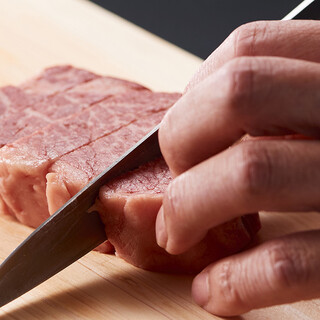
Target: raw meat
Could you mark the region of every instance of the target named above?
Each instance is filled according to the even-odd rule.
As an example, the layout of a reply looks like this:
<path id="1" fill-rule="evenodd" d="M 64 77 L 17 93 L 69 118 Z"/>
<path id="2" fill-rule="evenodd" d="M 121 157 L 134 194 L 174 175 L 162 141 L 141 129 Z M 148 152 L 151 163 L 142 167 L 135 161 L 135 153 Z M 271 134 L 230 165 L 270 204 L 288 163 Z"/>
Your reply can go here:
<path id="1" fill-rule="evenodd" d="M 57 120 L 81 111 L 98 102 L 111 97 L 129 93 L 135 91 L 149 91 L 148 89 L 135 83 L 123 80 L 106 77 L 100 77 L 96 76 L 93 80 L 81 83 L 79 78 L 79 84 L 69 90 L 48 97 L 43 100 L 28 107 L 23 108 L 12 108 L 5 113 L 0 119 L 0 148 L 5 145 L 30 134 L 52 123 Z"/>
<path id="2" fill-rule="evenodd" d="M 31 135 L 21 139 L 0 149 L 0 208 L 3 213 L 15 216 L 19 221 L 30 226 L 35 227 L 44 221 L 49 215 L 46 193 L 47 193 L 50 207 L 57 208 L 56 203 L 62 204 L 59 195 L 63 193 L 57 187 L 53 188 L 52 184 L 56 186 L 58 178 L 53 168 L 59 168 L 55 163 L 64 155 L 71 157 L 73 152 L 80 153 L 85 149 L 84 154 L 75 156 L 75 165 L 83 160 L 91 166 L 101 171 L 116 158 L 160 121 L 166 111 L 179 96 L 176 94 L 154 93 L 146 91 L 107 100 L 95 105 L 80 113 L 60 120 Z M 89 181 L 81 177 L 80 172 L 73 176 L 72 165 L 69 174 L 75 178 L 69 184 L 82 186 Z M 66 186 L 71 190 L 77 192 L 79 189 Z M 119 139 L 122 135 L 128 142 Z M 52 195 L 51 189 L 56 190 L 56 194 Z M 47 182 L 47 173 L 51 173 Z M 60 183 L 59 187 L 63 189 L 64 185 Z M 69 166 L 68 161 L 64 166 Z M 94 171 L 95 175 L 100 172 Z M 95 177 L 90 175 L 89 179 Z M 135 127 L 131 132 L 131 127 Z M 92 149 L 96 154 L 92 153 Z"/>
<path id="3" fill-rule="evenodd" d="M 56 66 L 49 68 L 45 69 L 40 75 L 27 81 L 20 85 L 20 87 L 26 94 L 42 96 L 44 97 L 52 95 L 58 92 L 61 92 L 73 87 L 78 84 L 91 80 L 100 76 L 86 70 L 76 68 L 70 65 L 63 65 L 61 66 Z"/>
<path id="4" fill-rule="evenodd" d="M 97 206 L 105 225 L 108 238 L 119 256 L 132 264 L 149 270 L 193 273 L 200 270 L 209 263 L 222 257 L 239 251 L 250 242 L 253 236 L 260 227 L 258 215 L 252 215 L 236 219 L 210 231 L 205 239 L 201 243 L 184 254 L 172 257 L 156 245 L 154 229 L 155 218 L 162 201 L 162 194 L 171 180 L 170 173 L 164 161 L 160 159 L 122 177 L 102 188 Z M 50 213 L 54 212 L 127 149 L 136 141 L 145 135 L 162 117 L 163 113 L 149 115 L 143 121 L 139 119 L 117 132 L 68 154 L 63 156 L 52 165 L 46 177 L 47 181 L 47 197 Z M 109 246 L 101 250 L 108 252 L 113 248 Z M 125 102 L 129 97 L 122 97 Z M 153 97 L 154 92 L 147 95 Z M 142 99 L 142 95 L 138 94 L 139 99 Z M 139 109 L 143 107 L 140 103 Z"/>
<path id="5" fill-rule="evenodd" d="M 80 69 L 68 65 L 66 66 L 57 66 L 45 69 L 40 75 L 23 83 L 19 87 L 7 86 L 0 89 L 0 114 L 1 118 L 6 115 L 7 112 L 11 112 L 15 110 L 21 110 L 31 105 L 57 93 L 62 92 L 77 85 L 98 77 L 100 77 L 88 71 Z"/>
<path id="6" fill-rule="evenodd" d="M 17 87 L 11 86 L 8 86 L 0 88 L 0 115 L 1 119 L 9 110 L 13 110 L 15 108 L 19 110 L 24 107 L 41 100 L 42 98 L 43 100 L 43 95 L 37 96 L 39 95 L 30 95 L 26 94 L 23 90 Z"/>
<path id="7" fill-rule="evenodd" d="M 37 226 L 62 205 L 156 125 L 160 122 L 166 111 L 179 98 L 180 94 L 155 93 L 139 85 L 121 80 L 98 76 L 70 67 L 59 67 L 46 70 L 42 76 L 27 82 L 18 88 L 14 87 L 7 87 L 0 89 L 0 144 L 6 144 L 0 151 L 0 212 L 14 216 L 23 223 L 33 227 Z M 170 256 L 156 244 L 154 228 L 156 215 L 162 201 L 162 194 L 171 180 L 170 173 L 163 159 L 158 159 L 109 183 L 101 189 L 96 205 L 105 224 L 109 241 L 99 249 L 109 253 L 115 248 L 117 255 L 136 266 L 151 270 L 177 272 L 197 272 L 209 263 L 226 255 L 239 251 L 245 247 L 260 228 L 258 215 L 250 215 L 239 218 L 211 230 L 203 241 L 186 253 L 176 256 Z M 67 73 L 74 74 L 73 79 L 68 78 Z M 10 131 L 12 135 L 5 135 L 5 131 Z"/>
<path id="8" fill-rule="evenodd" d="M 101 188 L 97 206 L 102 219 L 105 225 L 106 233 L 110 242 L 115 248 L 117 255 L 128 262 L 141 268 L 155 271 L 178 272 L 193 273 L 198 272 L 210 263 L 225 256 L 235 253 L 244 248 L 249 243 L 260 227 L 258 215 L 248 215 L 231 221 L 209 231 L 206 237 L 198 244 L 183 254 L 172 256 L 167 253 L 157 245 L 155 234 L 155 222 L 157 213 L 162 203 L 162 195 L 171 180 L 168 168 L 163 159 L 159 159 L 121 177 Z"/>

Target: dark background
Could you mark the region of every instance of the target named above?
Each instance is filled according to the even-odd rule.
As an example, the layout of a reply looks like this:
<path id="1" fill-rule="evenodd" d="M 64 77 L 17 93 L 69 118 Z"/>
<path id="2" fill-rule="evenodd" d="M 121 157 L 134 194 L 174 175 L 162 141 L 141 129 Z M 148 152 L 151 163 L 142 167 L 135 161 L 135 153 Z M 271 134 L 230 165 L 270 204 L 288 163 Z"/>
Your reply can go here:
<path id="1" fill-rule="evenodd" d="M 207 57 L 228 35 L 231 31 L 240 25 L 247 22 L 257 20 L 264 20 L 281 19 L 303 0 L 92 0 L 96 3 L 126 19 L 195 54 L 203 58 Z"/>

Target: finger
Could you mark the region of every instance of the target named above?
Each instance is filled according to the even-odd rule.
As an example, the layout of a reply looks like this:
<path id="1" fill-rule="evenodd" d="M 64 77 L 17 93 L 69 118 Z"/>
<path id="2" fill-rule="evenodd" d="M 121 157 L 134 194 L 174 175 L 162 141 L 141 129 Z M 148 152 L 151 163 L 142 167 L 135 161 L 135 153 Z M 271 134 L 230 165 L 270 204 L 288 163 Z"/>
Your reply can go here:
<path id="1" fill-rule="evenodd" d="M 201 66 L 197 73 L 193 77 L 189 83 L 186 90 L 188 91 L 227 62 L 237 57 L 246 56 L 274 56 L 301 59 L 316 62 L 320 62 L 320 44 L 319 40 L 320 32 L 320 21 L 264 21 L 252 22 L 241 26 L 231 33 L 229 37 L 211 54 Z"/>
<path id="2" fill-rule="evenodd" d="M 193 280 L 192 293 L 195 301 L 211 313 L 223 316 L 229 316 L 241 314 L 252 309 L 293 302 L 305 299 L 320 297 L 320 275 L 319 271 L 320 265 L 320 230 L 315 230 L 291 235 L 268 242 L 258 247 L 224 259 L 208 267 Z"/>
<path id="3" fill-rule="evenodd" d="M 243 142 L 197 165 L 174 179 L 167 189 L 164 196 L 162 209 L 157 218 L 156 227 L 158 244 L 172 254 L 179 254 L 190 248 L 204 238 L 210 229 L 225 222 L 249 212 L 268 211 L 315 211 L 320 210 L 320 200 L 319 196 L 320 184 L 320 142 L 312 140 L 301 141 L 297 140 L 286 141 L 282 140 L 260 140 Z"/>
<path id="4" fill-rule="evenodd" d="M 162 122 L 159 133 L 159 139 L 162 153 L 173 174 L 177 175 L 198 163 L 219 152 L 231 145 L 246 133 L 255 136 L 278 135 L 297 133 L 316 137 L 320 137 L 320 114 L 319 110 L 320 96 L 320 64 L 289 59 L 280 58 L 260 57 L 252 58 L 244 57 L 231 61 L 217 72 L 209 77 L 193 90 L 184 95 L 167 114 Z"/>

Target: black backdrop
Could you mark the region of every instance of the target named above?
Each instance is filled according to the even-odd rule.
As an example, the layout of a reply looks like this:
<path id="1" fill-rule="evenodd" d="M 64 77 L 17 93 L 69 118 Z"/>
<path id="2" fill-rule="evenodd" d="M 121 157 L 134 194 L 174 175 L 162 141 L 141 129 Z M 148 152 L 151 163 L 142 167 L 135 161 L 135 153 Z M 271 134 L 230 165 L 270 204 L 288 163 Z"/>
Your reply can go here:
<path id="1" fill-rule="evenodd" d="M 134 23 L 185 49 L 203 58 L 216 48 L 232 30 L 242 24 L 250 21 L 266 19 L 280 19 L 284 16 L 303 0 L 92 0 L 96 3 Z"/>

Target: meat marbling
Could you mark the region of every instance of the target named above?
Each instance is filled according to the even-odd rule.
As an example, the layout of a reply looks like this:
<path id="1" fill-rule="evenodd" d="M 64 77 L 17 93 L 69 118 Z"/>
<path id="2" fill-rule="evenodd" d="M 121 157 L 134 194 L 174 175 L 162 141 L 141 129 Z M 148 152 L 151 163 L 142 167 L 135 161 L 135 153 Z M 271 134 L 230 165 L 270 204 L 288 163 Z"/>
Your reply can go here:
<path id="1" fill-rule="evenodd" d="M 113 160 L 122 153 L 135 142 L 139 140 L 137 136 L 141 137 L 160 121 L 164 113 L 177 98 L 177 94 L 167 94 L 147 92 L 140 92 L 135 95 L 115 98 L 107 100 L 95 105 L 80 113 L 57 121 L 47 127 L 4 147 L 0 149 L 0 207 L 4 213 L 14 215 L 20 222 L 36 228 L 49 215 L 46 192 L 50 195 L 50 181 L 58 181 L 51 177 L 47 183 L 46 177 L 47 173 L 53 173 L 51 169 L 62 156 L 82 151 L 81 147 L 87 146 L 85 150 L 95 150 L 96 155 L 82 155 L 85 162 L 96 168 L 104 168 L 111 163 L 110 156 Z M 118 130 L 125 128 L 119 132 L 126 138 L 125 132 L 133 126 L 137 128 L 132 132 L 128 133 L 129 144 L 122 140 L 117 140 Z M 94 145 L 100 145 L 106 140 L 105 151 L 101 146 L 100 153 L 106 152 L 104 159 L 99 156 L 99 149 L 94 149 Z M 54 196 L 54 201 L 49 200 L 49 204 L 59 202 L 59 196 Z M 70 175 L 75 177 L 76 182 L 80 179 L 80 174 L 74 175 L 72 171 Z M 120 149 L 118 153 L 112 156 L 112 151 Z M 141 130 L 143 123 L 147 123 L 147 127 Z M 136 99 L 141 99 L 141 103 L 137 103 Z M 75 166 L 79 160 L 75 159 Z M 82 180 L 85 184 L 89 180 Z M 144 121 L 143 117 L 149 119 Z M 113 148 L 113 143 L 117 148 Z"/>
<path id="2" fill-rule="evenodd" d="M 155 233 L 155 222 L 157 213 L 162 203 L 163 193 L 172 179 L 167 166 L 163 159 L 159 159 L 141 167 L 134 171 L 124 175 L 101 188 L 98 200 L 96 204 L 105 225 L 106 233 L 110 242 L 115 248 L 117 255 L 133 265 L 146 269 L 155 271 L 178 272 L 193 273 L 198 272 L 210 263 L 218 259 L 237 252 L 245 247 L 260 228 L 259 218 L 257 214 L 248 215 L 231 221 L 210 230 L 203 240 L 185 253 L 173 256 L 157 245 Z"/>
<path id="3" fill-rule="evenodd" d="M 19 89 L 21 95 L 43 95 L 32 107 L 42 109 L 46 106 L 46 101 L 51 101 L 53 106 L 47 116 L 49 125 L 0 149 L 0 212 L 13 215 L 24 224 L 36 227 L 92 179 L 156 125 L 160 122 L 167 109 L 178 99 L 179 94 L 154 93 L 141 86 L 130 83 L 131 90 L 125 90 L 128 86 L 119 80 L 107 78 L 95 77 L 82 85 L 80 84 L 62 93 L 57 93 L 59 77 L 52 76 L 53 88 L 50 92 L 47 86 L 26 84 Z M 182 255 L 170 256 L 156 244 L 154 227 L 156 215 L 162 201 L 162 195 L 171 178 L 168 168 L 163 159 L 158 159 L 109 183 L 101 189 L 96 205 L 105 224 L 110 243 L 101 248 L 106 252 L 112 251 L 111 243 L 120 257 L 137 266 L 151 270 L 177 272 L 197 272 L 209 263 L 224 256 L 238 251 L 244 248 L 260 228 L 258 215 L 250 215 L 239 218 L 211 230 L 202 242 Z M 105 81 L 111 81 L 111 96 L 106 90 Z M 7 99 L 1 99 L 0 104 L 4 101 L 5 111 L 9 104 Z M 82 107 L 76 107 L 78 101 L 84 101 Z M 82 112 L 60 119 L 64 116 L 83 110 Z M 106 99 L 99 103 L 93 104 L 100 99 Z"/>
<path id="4" fill-rule="evenodd" d="M 7 86 L 0 88 L 0 114 L 1 118 L 7 114 L 13 111 L 23 110 L 25 108 L 57 93 L 62 92 L 75 86 L 76 85 L 93 79 L 99 77 L 91 72 L 81 69 L 75 68 L 69 65 L 65 65 L 63 66 L 58 66 L 47 68 L 39 75 L 25 82 L 18 87 L 12 86 Z"/>
<path id="5" fill-rule="evenodd" d="M 0 148 L 5 145 L 30 134 L 48 125 L 53 123 L 57 120 L 81 111 L 96 103 L 109 98 L 136 91 L 149 91 L 148 89 L 135 83 L 119 79 L 108 77 L 96 77 L 85 82 L 81 82 L 82 76 L 78 81 L 77 85 L 64 92 L 60 92 L 54 95 L 49 96 L 42 100 L 27 107 L 21 108 L 10 108 L 0 119 Z"/>

